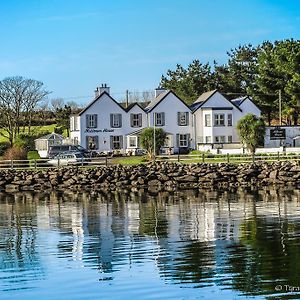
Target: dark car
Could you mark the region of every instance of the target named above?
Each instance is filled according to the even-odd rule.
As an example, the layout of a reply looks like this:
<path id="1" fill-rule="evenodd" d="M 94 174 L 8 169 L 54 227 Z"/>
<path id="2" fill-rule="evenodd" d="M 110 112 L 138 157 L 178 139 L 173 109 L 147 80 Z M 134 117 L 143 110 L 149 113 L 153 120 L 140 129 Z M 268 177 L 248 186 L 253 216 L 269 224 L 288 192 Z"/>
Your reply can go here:
<path id="1" fill-rule="evenodd" d="M 60 145 L 50 146 L 48 153 L 48 157 L 51 158 L 53 158 L 59 154 L 63 153 L 64 152 L 74 152 L 81 153 L 85 156 L 90 156 L 90 151 L 89 151 L 81 146 L 79 145 L 71 145 L 63 144 L 65 145 Z"/>

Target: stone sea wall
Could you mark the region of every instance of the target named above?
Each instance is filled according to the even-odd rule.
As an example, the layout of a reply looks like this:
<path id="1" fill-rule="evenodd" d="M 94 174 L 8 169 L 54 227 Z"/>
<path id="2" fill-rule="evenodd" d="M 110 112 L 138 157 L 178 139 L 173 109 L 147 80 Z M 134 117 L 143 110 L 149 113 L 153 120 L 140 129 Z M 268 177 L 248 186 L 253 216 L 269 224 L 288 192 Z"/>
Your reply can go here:
<path id="1" fill-rule="evenodd" d="M 71 167 L 56 169 L 26 170 L 17 170 L 13 169 L 0 171 L 0 191 L 13 192 L 31 190 L 37 191 L 52 190 L 71 190 L 75 191 L 92 190 L 100 190 L 111 191 L 123 189 L 137 189 L 142 188 L 171 191 L 176 189 L 199 188 L 230 188 L 240 186 L 251 186 L 288 185 L 297 187 L 300 182 L 300 162 L 294 161 L 287 161 L 283 162 L 246 164 L 201 164 L 203 163 L 193 164 L 152 163 L 146 165 L 128 166 L 116 165 L 112 166 L 93 168 L 85 168 Z"/>

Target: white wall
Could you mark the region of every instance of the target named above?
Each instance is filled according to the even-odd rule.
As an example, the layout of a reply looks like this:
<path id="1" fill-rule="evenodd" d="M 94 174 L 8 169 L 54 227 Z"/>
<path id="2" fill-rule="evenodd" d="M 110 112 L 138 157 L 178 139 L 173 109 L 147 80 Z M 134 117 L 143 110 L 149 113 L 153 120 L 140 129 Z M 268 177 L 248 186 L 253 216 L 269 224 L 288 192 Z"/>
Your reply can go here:
<path id="1" fill-rule="evenodd" d="M 282 126 L 279 128 L 285 129 L 286 135 L 286 139 L 281 141 L 280 139 L 276 140 L 271 140 L 270 137 L 270 129 L 274 129 L 279 127 L 269 126 L 266 128 L 265 143 L 265 147 L 278 147 L 282 145 L 285 146 L 294 146 L 294 142 L 296 147 L 300 147 L 300 139 L 297 139 L 293 140 L 293 138 L 299 136 L 300 138 L 300 126 Z"/>
<path id="2" fill-rule="evenodd" d="M 173 134 L 173 147 L 177 149 L 176 140 L 176 134 L 190 134 L 192 139 L 193 130 L 192 121 L 192 114 L 189 108 L 183 103 L 182 103 L 174 94 L 170 93 L 148 114 L 148 125 L 153 128 L 153 119 L 154 113 L 158 113 L 163 112 L 165 113 L 165 126 L 160 126 L 156 128 L 162 128 L 165 132 Z M 177 112 L 189 112 L 189 126 L 179 126 L 177 119 Z M 190 143 L 193 144 L 193 139 Z"/>

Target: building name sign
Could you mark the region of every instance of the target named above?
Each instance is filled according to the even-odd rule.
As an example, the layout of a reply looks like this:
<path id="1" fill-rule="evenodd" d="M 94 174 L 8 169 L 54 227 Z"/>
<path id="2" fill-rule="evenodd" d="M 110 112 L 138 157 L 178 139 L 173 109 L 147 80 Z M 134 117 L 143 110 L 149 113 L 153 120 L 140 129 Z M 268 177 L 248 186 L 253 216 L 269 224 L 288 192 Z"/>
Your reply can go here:
<path id="1" fill-rule="evenodd" d="M 106 129 L 101 129 L 87 128 L 85 131 L 85 133 L 109 133 L 114 132 L 114 129 L 110 129 L 104 128 Z"/>
<path id="2" fill-rule="evenodd" d="M 286 137 L 286 130 L 282 128 L 277 128 L 273 129 L 270 129 L 270 140 L 274 140 L 285 139 Z"/>

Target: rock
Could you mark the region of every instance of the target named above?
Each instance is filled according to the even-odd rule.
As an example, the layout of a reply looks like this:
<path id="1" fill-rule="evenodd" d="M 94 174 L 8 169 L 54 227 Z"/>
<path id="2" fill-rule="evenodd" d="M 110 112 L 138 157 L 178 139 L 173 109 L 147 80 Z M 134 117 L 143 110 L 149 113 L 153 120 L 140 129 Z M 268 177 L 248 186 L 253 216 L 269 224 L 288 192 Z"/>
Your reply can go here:
<path id="1" fill-rule="evenodd" d="M 19 191 L 20 187 L 19 185 L 15 184 L 7 184 L 5 187 L 5 191 L 8 192 L 14 192 Z"/>
<path id="2" fill-rule="evenodd" d="M 149 186 L 160 186 L 162 184 L 159 180 L 155 179 L 154 180 L 150 180 L 148 183 Z"/>
<path id="3" fill-rule="evenodd" d="M 273 170 L 275 171 L 271 171 L 269 175 L 269 178 L 272 179 L 276 179 L 277 178 L 278 170 Z"/>

